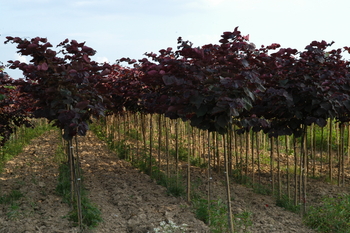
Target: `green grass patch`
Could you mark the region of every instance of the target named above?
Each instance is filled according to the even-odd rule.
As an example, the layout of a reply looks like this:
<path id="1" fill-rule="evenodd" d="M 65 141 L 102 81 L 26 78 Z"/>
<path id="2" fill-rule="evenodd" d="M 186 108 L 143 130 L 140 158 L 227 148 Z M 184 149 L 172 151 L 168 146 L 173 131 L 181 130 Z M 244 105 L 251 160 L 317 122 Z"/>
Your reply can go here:
<path id="1" fill-rule="evenodd" d="M 41 122 L 38 119 L 37 123 L 38 122 L 34 128 L 18 127 L 16 130 L 16 136 L 15 138 L 14 134 L 10 140 L 6 142 L 4 146 L 0 148 L 0 172 L 2 172 L 4 167 L 5 163 L 23 151 L 23 148 L 30 143 L 31 140 L 41 135 L 47 131 L 51 130 L 56 129 L 56 128 L 49 124 Z"/>
<path id="2" fill-rule="evenodd" d="M 102 220 L 101 213 L 99 209 L 88 199 L 87 194 L 86 188 L 82 187 L 81 195 L 81 199 L 82 215 L 83 216 L 82 223 L 83 226 L 89 228 L 93 228 L 97 226 Z M 59 172 L 58 183 L 56 187 L 56 193 L 63 197 L 63 201 L 69 204 L 71 203 L 70 177 L 70 170 L 68 164 L 62 163 L 59 168 Z M 78 222 L 78 213 L 77 208 L 78 207 L 74 206 L 72 211 L 67 216 L 70 220 L 76 223 Z"/>
<path id="3" fill-rule="evenodd" d="M 7 194 L 0 196 L 0 204 L 7 204 L 11 205 L 16 201 L 20 199 L 20 198 L 24 196 L 23 193 L 22 193 L 18 190 L 13 190 L 8 194 Z"/>
<path id="4" fill-rule="evenodd" d="M 216 233 L 229 232 L 228 219 L 227 210 L 227 206 L 225 202 L 220 199 L 218 200 L 211 200 L 208 204 L 208 200 L 199 198 L 200 199 L 193 199 L 192 204 L 193 209 L 195 214 L 198 219 L 209 225 L 211 232 Z M 234 222 L 235 231 L 237 231 L 245 229 L 253 224 L 251 217 L 252 213 L 246 211 L 235 215 L 233 220 Z"/>
<path id="5" fill-rule="evenodd" d="M 294 205 L 294 204 L 293 200 L 292 200 L 287 197 L 289 196 L 284 194 L 280 196 L 282 197 L 277 197 L 276 201 L 276 205 L 283 208 L 287 210 L 295 213 L 299 213 L 300 211 L 300 205 Z"/>
<path id="6" fill-rule="evenodd" d="M 319 206 L 314 206 L 310 207 L 304 219 L 305 224 L 319 232 L 329 232 L 346 233 L 350 232 L 350 195 L 340 195 L 335 198 L 324 198 Z"/>

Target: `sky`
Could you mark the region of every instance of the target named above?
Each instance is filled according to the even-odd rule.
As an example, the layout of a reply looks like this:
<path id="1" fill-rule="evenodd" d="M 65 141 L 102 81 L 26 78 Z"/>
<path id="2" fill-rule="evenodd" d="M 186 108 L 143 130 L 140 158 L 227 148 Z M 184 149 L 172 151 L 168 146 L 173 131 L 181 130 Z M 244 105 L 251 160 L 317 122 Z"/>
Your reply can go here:
<path id="1" fill-rule="evenodd" d="M 222 33 L 226 31 L 232 31 L 238 26 L 243 35 L 250 35 L 250 40 L 258 47 L 278 42 L 283 47 L 289 47 L 302 50 L 311 42 L 324 40 L 328 42 L 336 41 L 332 48 L 341 48 L 345 46 L 350 46 L 349 14 L 350 0 L 181 0 L 45 0 L 4 0 L 0 5 L 0 62 L 6 65 L 8 60 L 18 60 L 27 62 L 31 59 L 27 57 L 20 57 L 14 44 L 4 44 L 7 35 L 30 39 L 37 36 L 47 38 L 50 43 L 55 46 L 66 39 L 84 42 L 98 52 L 93 59 L 99 62 L 107 62 L 114 63 L 118 59 L 125 57 L 136 59 L 142 59 L 145 52 L 157 52 L 161 49 L 171 47 L 176 49 L 178 36 L 190 41 L 196 46 L 200 46 L 211 43 L 218 44 Z M 7 73 L 14 78 L 24 77 L 20 71 L 6 69 Z"/>

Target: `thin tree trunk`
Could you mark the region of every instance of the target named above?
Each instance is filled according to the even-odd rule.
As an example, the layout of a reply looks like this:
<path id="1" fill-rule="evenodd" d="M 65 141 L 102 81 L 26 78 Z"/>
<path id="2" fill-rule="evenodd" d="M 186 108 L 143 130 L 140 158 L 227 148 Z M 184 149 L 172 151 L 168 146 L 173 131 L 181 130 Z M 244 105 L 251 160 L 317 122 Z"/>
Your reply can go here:
<path id="1" fill-rule="evenodd" d="M 245 161 L 245 167 L 246 165 L 245 174 L 245 181 L 248 182 L 248 177 L 249 161 L 249 152 L 250 138 L 249 131 L 247 131 L 246 134 L 246 146 Z"/>
<path id="2" fill-rule="evenodd" d="M 312 146 L 313 150 L 312 154 L 313 164 L 313 177 L 316 177 L 316 171 L 317 173 L 316 166 L 316 126 L 317 125 L 313 124 L 313 148 Z"/>
<path id="3" fill-rule="evenodd" d="M 81 182 L 81 175 L 80 160 L 78 150 L 78 139 L 76 135 L 75 138 L 75 144 L 76 151 L 75 155 L 76 159 L 76 168 L 75 172 L 76 176 L 76 186 L 75 191 L 76 189 L 77 202 L 77 206 L 78 222 L 81 228 L 82 226 L 83 217 L 82 213 L 81 188 L 82 187 Z M 74 158 L 74 153 L 73 156 Z"/>
<path id="4" fill-rule="evenodd" d="M 332 127 L 333 129 L 332 125 L 332 121 L 330 119 L 329 123 L 329 127 L 328 144 L 328 152 L 329 168 L 329 179 L 332 184 L 332 175 L 333 171 L 332 166 L 333 168 L 332 161 Z"/>
<path id="5" fill-rule="evenodd" d="M 231 177 L 232 173 L 232 145 L 233 147 L 232 143 L 232 139 L 233 135 L 232 128 L 230 128 L 228 132 L 228 154 L 229 152 L 228 160 L 228 164 L 229 174 Z"/>
<path id="6" fill-rule="evenodd" d="M 210 213 L 211 205 L 211 178 L 212 180 L 211 173 L 211 153 L 210 136 L 210 132 L 208 131 L 207 139 L 208 153 L 208 186 L 208 194 L 207 198 L 208 204 L 208 225 L 212 224 L 211 223 L 211 217 Z"/>
<path id="7" fill-rule="evenodd" d="M 150 141 L 149 154 L 149 174 L 151 178 L 152 176 L 153 165 L 152 158 L 153 142 L 153 118 L 151 113 L 150 118 L 150 128 L 149 137 Z"/>
<path id="8" fill-rule="evenodd" d="M 190 162 L 191 154 L 191 146 L 192 128 L 189 127 L 191 127 L 187 122 L 188 144 L 188 148 L 187 165 L 187 202 L 190 203 L 191 199 L 190 197 L 191 193 L 191 182 L 190 177 L 191 179 L 190 173 L 191 169 L 190 171 L 191 166 Z"/>
<path id="9" fill-rule="evenodd" d="M 162 116 L 163 115 L 159 114 L 158 119 L 158 168 L 160 171 L 161 167 L 161 150 L 162 144 L 161 146 L 162 138 Z"/>
<path id="10" fill-rule="evenodd" d="M 294 158 L 294 179 L 295 183 L 294 196 L 294 205 L 296 206 L 298 203 L 298 180 L 297 171 L 298 163 L 297 152 L 296 139 L 294 135 L 293 136 L 293 142 Z"/>
<path id="11" fill-rule="evenodd" d="M 347 164 L 349 164 L 350 160 L 350 123 L 348 123 L 348 133 L 347 135 L 348 137 L 347 140 L 348 138 L 347 143 Z"/>
<path id="12" fill-rule="evenodd" d="M 229 180 L 228 167 L 228 161 L 226 139 L 225 135 L 223 135 L 224 158 L 225 162 L 225 172 L 226 186 L 227 200 L 228 218 L 229 232 L 232 233 L 234 232 L 233 220 L 231 203 L 230 184 Z"/>
<path id="13" fill-rule="evenodd" d="M 286 134 L 285 137 L 285 143 L 287 162 L 287 168 L 286 172 L 287 178 L 287 190 L 288 200 L 292 199 L 291 198 L 290 191 L 290 173 L 289 168 L 290 170 L 289 155 L 289 138 Z"/>
<path id="14" fill-rule="evenodd" d="M 169 178 L 169 130 L 171 133 L 171 125 L 169 121 L 168 123 L 168 119 L 165 119 L 165 135 L 166 139 L 165 137 L 166 154 L 166 170 L 167 178 Z"/>
<path id="15" fill-rule="evenodd" d="M 258 168 L 258 181 L 260 185 L 261 183 L 261 174 L 260 159 L 260 150 L 259 146 L 260 148 L 259 139 L 259 135 L 257 132 L 256 139 L 256 152 L 257 156 Z"/>
<path id="16" fill-rule="evenodd" d="M 303 208 L 301 212 L 301 213 L 303 217 L 306 213 L 306 189 L 307 183 L 306 185 L 307 179 L 307 174 L 304 174 L 308 171 L 306 171 L 307 165 L 306 166 L 307 161 L 306 148 L 306 134 L 307 132 L 306 127 L 307 126 L 303 125 L 303 130 L 301 142 L 302 142 L 301 146 L 302 150 L 302 172 L 301 171 L 302 177 L 302 184 L 303 182 L 302 189 L 302 198 Z"/>
<path id="17" fill-rule="evenodd" d="M 274 178 L 274 170 L 273 172 L 274 166 L 273 167 L 274 159 L 274 139 L 275 138 L 271 137 L 270 142 L 271 146 L 270 157 L 270 167 L 271 179 L 272 191 L 273 195 L 275 193 Z"/>
<path id="18" fill-rule="evenodd" d="M 279 144 L 279 140 L 277 136 L 276 138 L 276 144 L 277 160 L 278 160 L 277 163 L 277 167 L 278 183 L 278 195 L 280 199 L 282 195 L 281 188 L 281 179 L 280 162 L 280 155 Z"/>
<path id="19" fill-rule="evenodd" d="M 323 168 L 323 155 L 324 145 L 323 147 L 324 139 L 324 127 L 322 127 L 321 130 L 321 134 L 320 149 L 320 167 L 321 171 L 320 169 L 320 174 L 322 174 Z"/>
<path id="20" fill-rule="evenodd" d="M 252 130 L 251 135 L 252 133 L 251 138 L 251 159 L 252 175 L 252 185 L 254 188 L 255 180 L 255 170 L 254 163 L 255 165 L 254 158 L 254 133 Z"/>
<path id="21" fill-rule="evenodd" d="M 178 172 L 179 168 L 179 159 L 178 142 L 178 126 L 179 128 L 178 124 L 178 122 L 179 124 L 178 119 L 176 119 L 175 124 L 175 150 L 176 162 L 175 167 L 176 165 L 175 169 L 176 175 L 176 187 L 178 187 L 178 182 L 179 170 Z"/>

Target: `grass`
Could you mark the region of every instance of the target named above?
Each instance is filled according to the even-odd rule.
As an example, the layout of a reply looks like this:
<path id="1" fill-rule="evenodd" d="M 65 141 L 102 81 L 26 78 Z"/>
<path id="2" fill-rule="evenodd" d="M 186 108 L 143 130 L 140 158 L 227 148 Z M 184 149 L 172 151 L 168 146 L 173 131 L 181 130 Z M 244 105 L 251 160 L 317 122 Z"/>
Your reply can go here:
<path id="1" fill-rule="evenodd" d="M 319 232 L 329 232 L 346 233 L 350 232 L 350 195 L 338 195 L 338 197 L 332 198 L 327 197 L 322 200 L 321 205 L 317 206 L 310 207 L 304 219 L 305 224 Z"/>
<path id="2" fill-rule="evenodd" d="M 7 207 L 6 215 L 9 219 L 13 219 L 14 218 L 19 217 L 20 214 L 19 209 L 20 211 L 19 205 L 17 201 L 21 199 L 24 195 L 18 190 L 13 190 L 8 194 L 7 194 L 0 196 L 0 204 L 9 205 L 8 209 Z"/>
<path id="3" fill-rule="evenodd" d="M 8 194 L 7 194 L 0 196 L 0 204 L 7 204 L 11 205 L 16 201 L 20 199 L 20 198 L 24 196 L 19 190 L 13 190 Z"/>
<path id="4" fill-rule="evenodd" d="M 35 127 L 34 128 L 18 127 L 16 130 L 16 136 L 12 135 L 11 139 L 5 143 L 5 145 L 1 148 L 0 149 L 0 172 L 2 172 L 4 167 L 5 163 L 14 157 L 18 154 L 22 152 L 24 147 L 29 144 L 32 139 L 37 137 L 41 135 L 45 132 L 56 128 L 50 125 L 51 124 L 43 123 L 38 120 Z"/>
<path id="5" fill-rule="evenodd" d="M 62 146 L 58 146 L 56 150 L 55 156 L 55 160 L 63 162 L 59 167 L 59 171 L 58 182 L 56 187 L 56 191 L 58 195 L 62 196 L 63 202 L 70 204 L 71 202 L 71 190 L 70 175 L 70 171 L 69 167 L 67 163 L 61 161 L 64 161 L 66 157 Z M 81 198 L 82 216 L 83 216 L 82 223 L 83 227 L 90 228 L 94 228 L 98 226 L 98 224 L 103 221 L 100 210 L 89 200 L 87 190 L 82 186 L 81 194 Z M 78 213 L 76 205 L 74 205 L 73 208 L 67 217 L 72 221 L 76 223 L 78 222 Z M 74 200 L 73 203 L 77 203 Z"/>
<path id="6" fill-rule="evenodd" d="M 277 195 L 276 204 L 276 205 L 285 209 L 286 210 L 296 213 L 300 213 L 300 205 L 294 205 L 293 200 L 292 200 L 287 197 L 289 196 L 284 194 L 280 196 L 282 197 L 278 197 Z"/>
<path id="7" fill-rule="evenodd" d="M 193 209 L 195 214 L 197 218 L 207 224 L 210 228 L 211 232 L 215 233 L 228 232 L 229 230 L 227 212 L 227 206 L 225 202 L 220 199 L 216 200 L 211 200 L 208 204 L 208 200 L 199 198 L 197 199 L 193 199 L 192 204 Z M 244 230 L 248 227 L 253 225 L 252 218 L 251 220 L 252 213 L 245 211 L 235 215 L 233 220 L 234 222 L 235 231 Z"/>

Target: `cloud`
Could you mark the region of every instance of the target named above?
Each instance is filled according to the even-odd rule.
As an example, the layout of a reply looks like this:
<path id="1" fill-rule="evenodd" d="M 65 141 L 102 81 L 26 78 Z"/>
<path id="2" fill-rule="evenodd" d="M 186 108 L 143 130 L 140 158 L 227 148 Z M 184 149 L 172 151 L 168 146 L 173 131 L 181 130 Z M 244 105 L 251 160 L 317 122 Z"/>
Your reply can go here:
<path id="1" fill-rule="evenodd" d="M 29 63 L 28 59 L 27 58 L 27 57 L 19 55 L 20 54 L 16 54 L 14 55 L 15 59 L 15 60 L 19 60 L 20 62 Z"/>
<path id="2" fill-rule="evenodd" d="M 96 60 L 96 62 L 101 63 L 106 63 L 104 62 L 109 63 L 109 59 L 106 57 L 98 57 L 94 60 Z"/>

